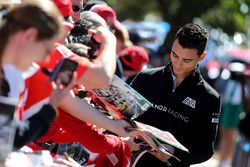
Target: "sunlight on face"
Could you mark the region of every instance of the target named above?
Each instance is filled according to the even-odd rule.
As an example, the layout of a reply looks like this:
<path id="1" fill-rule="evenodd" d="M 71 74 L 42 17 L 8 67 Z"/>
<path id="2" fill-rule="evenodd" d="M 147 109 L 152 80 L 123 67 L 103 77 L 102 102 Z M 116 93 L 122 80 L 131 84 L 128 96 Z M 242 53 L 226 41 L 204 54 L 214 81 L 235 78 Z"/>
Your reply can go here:
<path id="1" fill-rule="evenodd" d="M 22 51 L 24 56 L 23 57 L 20 61 L 23 61 L 19 63 L 22 64 L 19 68 L 23 71 L 27 70 L 31 65 L 33 62 L 42 61 L 46 60 L 50 52 L 53 50 L 54 46 L 55 40 L 51 39 L 52 40 L 46 40 L 38 41 L 36 40 L 32 42 L 27 43 L 23 50 L 26 52 Z"/>
<path id="2" fill-rule="evenodd" d="M 177 78 L 178 77 L 185 77 L 191 73 L 196 67 L 199 61 L 199 58 L 197 54 L 197 50 L 195 49 L 184 48 L 179 44 L 178 40 L 175 40 L 173 44 L 172 49 L 170 55 L 170 59 L 172 63 L 173 67 L 173 71 Z"/>
<path id="3" fill-rule="evenodd" d="M 35 56 L 33 61 L 46 60 L 46 59 L 50 53 L 51 53 L 54 48 L 54 45 L 55 41 L 53 40 L 41 40 L 43 41 L 39 41 L 35 44 L 37 45 L 36 49 L 37 51 L 33 53 L 37 53 L 36 55 L 38 56 Z"/>

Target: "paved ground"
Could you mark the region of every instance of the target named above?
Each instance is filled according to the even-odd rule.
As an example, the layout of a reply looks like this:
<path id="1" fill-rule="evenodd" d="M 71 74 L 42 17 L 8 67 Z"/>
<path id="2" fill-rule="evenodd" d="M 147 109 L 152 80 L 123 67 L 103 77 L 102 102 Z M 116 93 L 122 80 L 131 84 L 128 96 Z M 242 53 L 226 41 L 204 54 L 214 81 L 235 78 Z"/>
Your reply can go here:
<path id="1" fill-rule="evenodd" d="M 211 158 L 211 159 L 201 164 L 193 165 L 190 167 L 217 167 L 218 163 L 218 160 L 214 158 Z"/>
<path id="2" fill-rule="evenodd" d="M 217 153 L 215 153 L 213 157 L 209 160 L 201 164 L 193 165 L 190 167 L 217 167 L 219 163 L 218 158 L 219 160 L 219 154 Z M 228 167 L 230 167 L 229 165 Z"/>

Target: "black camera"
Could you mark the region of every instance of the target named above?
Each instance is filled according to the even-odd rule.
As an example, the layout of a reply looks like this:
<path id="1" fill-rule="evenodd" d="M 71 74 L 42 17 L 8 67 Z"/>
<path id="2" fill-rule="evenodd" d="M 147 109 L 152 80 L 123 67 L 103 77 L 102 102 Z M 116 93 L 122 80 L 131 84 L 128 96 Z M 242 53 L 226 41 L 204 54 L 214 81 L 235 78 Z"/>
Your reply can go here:
<path id="1" fill-rule="evenodd" d="M 74 27 L 71 31 L 67 38 L 67 41 L 70 43 L 80 43 L 85 45 L 89 47 L 90 48 L 88 51 L 89 58 L 92 59 L 96 58 L 95 53 L 100 47 L 100 43 L 97 42 L 92 36 L 88 34 L 88 30 L 92 28 L 96 28 L 93 23 L 87 20 L 78 20 L 78 21 L 74 23 Z"/>

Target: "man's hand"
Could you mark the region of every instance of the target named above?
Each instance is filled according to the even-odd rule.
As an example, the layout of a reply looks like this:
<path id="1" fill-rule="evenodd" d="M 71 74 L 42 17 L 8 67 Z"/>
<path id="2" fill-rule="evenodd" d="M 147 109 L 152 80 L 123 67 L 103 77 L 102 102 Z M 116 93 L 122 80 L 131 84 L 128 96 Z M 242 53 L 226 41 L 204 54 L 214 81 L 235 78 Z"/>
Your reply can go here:
<path id="1" fill-rule="evenodd" d="M 167 148 L 170 153 L 167 152 L 163 149 L 159 149 L 159 151 L 153 150 L 148 152 L 150 153 L 154 156 L 160 160 L 164 162 L 167 162 L 172 156 L 171 154 L 175 153 L 174 152 L 174 148 L 171 146 L 162 144 L 165 145 L 163 146 Z"/>
<path id="2" fill-rule="evenodd" d="M 119 136 L 122 137 L 126 137 L 130 136 L 127 130 L 126 129 L 132 126 L 130 125 L 132 124 L 130 124 L 126 121 L 122 119 L 118 120 L 114 120 L 114 124 L 113 122 L 114 125 L 112 126 L 112 130 L 110 130 Z"/>
<path id="3" fill-rule="evenodd" d="M 54 158 L 54 162 L 53 163 L 50 167 L 81 167 L 81 165 L 79 164 L 71 158 L 67 158 L 58 156 L 59 157 Z"/>
<path id="4" fill-rule="evenodd" d="M 132 151 L 136 151 L 140 150 L 140 144 L 136 144 L 133 140 L 132 138 L 128 137 L 121 137 L 120 139 L 124 141 L 129 148 L 132 153 Z"/>
<path id="5" fill-rule="evenodd" d="M 88 33 L 92 35 L 96 41 L 102 45 L 104 44 L 105 45 L 109 43 L 110 42 L 116 44 L 116 38 L 112 32 L 106 27 L 102 26 L 97 27 L 99 28 L 94 29 L 90 29 L 89 28 Z"/>
<path id="6" fill-rule="evenodd" d="M 139 138 L 147 143 L 152 149 L 153 150 L 159 151 L 159 150 L 156 144 L 152 138 L 150 134 L 142 129 L 138 128 L 133 128 L 129 130 L 129 133 L 130 137 L 135 138 Z"/>

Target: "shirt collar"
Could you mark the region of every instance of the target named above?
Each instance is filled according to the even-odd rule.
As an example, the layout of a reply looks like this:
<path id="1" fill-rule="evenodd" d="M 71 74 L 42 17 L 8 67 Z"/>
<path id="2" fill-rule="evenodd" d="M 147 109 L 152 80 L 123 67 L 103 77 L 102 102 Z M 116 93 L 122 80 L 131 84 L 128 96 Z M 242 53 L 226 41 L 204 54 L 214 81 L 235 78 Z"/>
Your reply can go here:
<path id="1" fill-rule="evenodd" d="M 202 78 L 201 73 L 200 75 L 199 65 L 199 63 L 197 66 L 191 74 L 186 77 L 183 81 L 184 82 L 188 84 L 195 84 L 201 80 Z M 171 76 L 171 77 L 173 81 L 174 89 L 176 86 L 176 77 L 172 69 L 172 64 L 170 61 L 170 63 L 166 65 L 165 70 L 170 72 Z"/>

